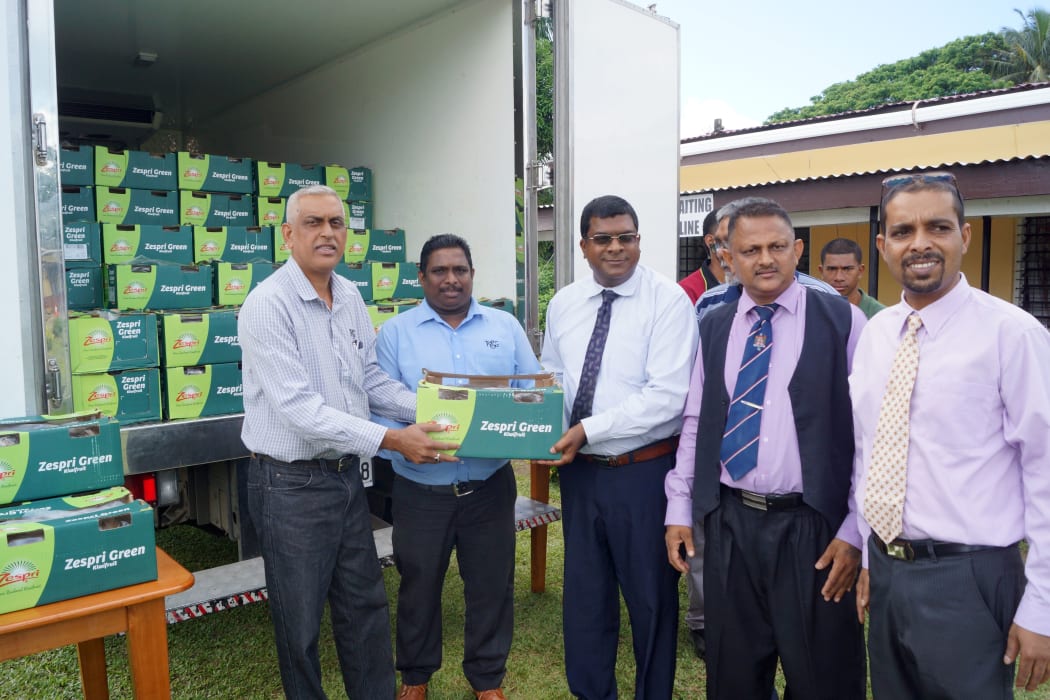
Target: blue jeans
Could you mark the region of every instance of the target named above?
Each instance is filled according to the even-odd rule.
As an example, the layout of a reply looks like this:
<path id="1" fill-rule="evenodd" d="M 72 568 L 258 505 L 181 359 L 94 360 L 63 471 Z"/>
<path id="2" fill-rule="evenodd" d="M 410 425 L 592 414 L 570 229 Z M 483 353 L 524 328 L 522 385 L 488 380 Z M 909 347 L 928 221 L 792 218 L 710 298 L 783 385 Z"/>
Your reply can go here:
<path id="1" fill-rule="evenodd" d="M 387 599 L 373 538 L 365 492 L 357 468 L 339 472 L 319 467 L 305 468 L 253 457 L 248 471 L 248 506 L 260 540 L 282 682 L 287 699 L 324 699 L 318 651 L 319 628 L 326 600 L 330 605 L 333 635 L 347 694 L 353 699 L 393 698 L 395 681 Z"/>

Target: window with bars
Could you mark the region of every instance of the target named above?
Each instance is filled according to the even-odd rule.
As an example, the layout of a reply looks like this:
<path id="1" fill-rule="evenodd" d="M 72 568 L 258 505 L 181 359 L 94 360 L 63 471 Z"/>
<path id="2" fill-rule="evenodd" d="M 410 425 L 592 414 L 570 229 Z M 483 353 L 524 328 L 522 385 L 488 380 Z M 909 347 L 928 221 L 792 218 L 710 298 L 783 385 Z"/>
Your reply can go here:
<path id="1" fill-rule="evenodd" d="M 1018 305 L 1040 320 L 1046 326 L 1050 327 L 1050 217 L 1029 217 L 1022 223 L 1019 238 L 1015 282 Z"/>
<path id="2" fill-rule="evenodd" d="M 683 237 L 679 238 L 678 272 L 678 280 L 681 280 L 698 269 L 701 263 L 708 259 L 707 249 L 702 236 L 696 236 L 694 237 Z"/>

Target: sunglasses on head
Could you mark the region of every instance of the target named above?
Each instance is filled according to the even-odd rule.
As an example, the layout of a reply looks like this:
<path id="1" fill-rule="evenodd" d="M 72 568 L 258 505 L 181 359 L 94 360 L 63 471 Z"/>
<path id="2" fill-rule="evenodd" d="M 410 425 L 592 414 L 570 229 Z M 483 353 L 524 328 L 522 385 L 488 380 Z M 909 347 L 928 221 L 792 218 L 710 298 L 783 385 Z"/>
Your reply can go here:
<path id="1" fill-rule="evenodd" d="M 882 188 L 887 191 L 913 183 L 924 183 L 943 182 L 949 184 L 957 189 L 957 181 L 953 174 L 948 172 L 938 171 L 939 172 L 918 173 L 899 175 L 893 175 L 885 178 L 882 182 Z"/>

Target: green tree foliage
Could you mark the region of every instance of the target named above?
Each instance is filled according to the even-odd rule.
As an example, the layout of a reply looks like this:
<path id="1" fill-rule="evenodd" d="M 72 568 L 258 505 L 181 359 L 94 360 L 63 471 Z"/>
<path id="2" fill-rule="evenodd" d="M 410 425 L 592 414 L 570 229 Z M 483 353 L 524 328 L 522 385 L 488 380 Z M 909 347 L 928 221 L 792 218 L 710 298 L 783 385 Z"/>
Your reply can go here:
<path id="1" fill-rule="evenodd" d="M 542 160 L 551 156 L 553 151 L 553 44 L 549 18 L 543 18 L 536 25 L 536 75 L 537 133 L 537 157 Z"/>
<path id="2" fill-rule="evenodd" d="M 993 62 L 994 73 L 1014 83 L 1038 82 L 1050 81 L 1050 11 L 1039 9 L 1030 9 L 1026 15 L 1015 8 L 1024 25 L 1018 30 L 1004 27 L 1001 32 L 1006 45 Z"/>
<path id="3" fill-rule="evenodd" d="M 821 94 L 811 98 L 811 104 L 800 108 L 786 108 L 775 113 L 766 120 L 767 124 L 865 109 L 884 104 L 932 98 L 1011 86 L 1011 80 L 993 77 L 991 69 L 996 58 L 1008 48 L 1002 34 L 991 33 L 960 38 L 941 47 L 925 51 L 915 57 L 880 66 L 852 80 L 832 85 Z"/>

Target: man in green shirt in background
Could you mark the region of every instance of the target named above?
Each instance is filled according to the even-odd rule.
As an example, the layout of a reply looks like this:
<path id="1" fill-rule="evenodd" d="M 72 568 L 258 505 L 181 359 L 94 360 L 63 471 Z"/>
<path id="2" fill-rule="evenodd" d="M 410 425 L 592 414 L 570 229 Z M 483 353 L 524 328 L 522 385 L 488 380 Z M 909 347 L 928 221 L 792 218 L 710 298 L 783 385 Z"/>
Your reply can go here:
<path id="1" fill-rule="evenodd" d="M 844 238 L 837 238 L 828 242 L 822 249 L 820 255 L 821 263 L 819 267 L 823 280 L 860 309 L 868 319 L 886 307 L 876 299 L 868 295 L 858 285 L 865 268 L 862 262 L 862 252 L 860 246 L 855 241 Z"/>

